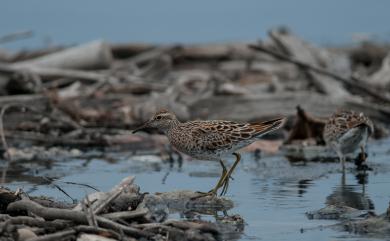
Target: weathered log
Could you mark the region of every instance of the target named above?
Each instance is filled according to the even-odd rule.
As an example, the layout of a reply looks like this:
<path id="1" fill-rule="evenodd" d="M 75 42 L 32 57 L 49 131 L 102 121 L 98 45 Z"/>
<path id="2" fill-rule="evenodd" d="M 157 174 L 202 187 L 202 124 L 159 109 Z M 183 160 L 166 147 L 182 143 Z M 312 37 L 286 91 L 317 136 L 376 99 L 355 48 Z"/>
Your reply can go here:
<path id="1" fill-rule="evenodd" d="M 277 47 L 281 48 L 286 54 L 295 59 L 302 62 L 309 63 L 314 66 L 318 67 L 322 67 L 325 69 L 332 70 L 336 68 L 332 66 L 334 63 L 334 61 L 329 61 L 321 56 L 320 49 L 313 46 L 294 35 L 290 33 L 281 31 L 270 31 L 270 36 L 275 42 Z M 335 98 L 345 97 L 350 95 L 348 91 L 344 88 L 343 84 L 339 82 L 328 76 L 321 75 L 308 69 L 309 78 L 310 77 L 313 83 L 318 89 L 319 91 L 324 93 Z"/>
<path id="2" fill-rule="evenodd" d="M 128 219 L 132 219 L 142 217 L 146 215 L 149 211 L 147 210 L 149 209 L 142 208 L 132 211 L 128 211 L 116 212 L 104 214 L 102 216 L 109 219 L 113 220 L 124 219 L 124 220 Z"/>
<path id="3" fill-rule="evenodd" d="M 61 51 L 67 48 L 68 47 L 62 46 L 51 46 L 53 47 L 48 47 L 40 49 L 32 50 L 21 50 L 13 54 L 9 57 L 7 62 L 18 62 L 25 61 L 33 59 L 40 57 L 57 52 Z"/>
<path id="4" fill-rule="evenodd" d="M 70 48 L 57 52 L 33 59 L 20 62 L 14 64 L 15 66 L 22 67 L 41 67 L 61 69 L 95 69 L 106 68 L 110 67 L 113 58 L 111 53 L 111 49 L 107 43 L 103 41 L 93 41 L 93 42 Z"/>
<path id="5" fill-rule="evenodd" d="M 376 121 L 387 123 L 390 117 L 390 109 L 373 103 L 363 102 L 355 98 L 351 98 L 335 99 L 331 97 L 323 95 L 307 92 L 287 92 L 276 95 L 272 94 L 266 94 L 251 96 L 214 96 L 200 100 L 189 107 L 192 118 L 213 119 L 224 119 L 240 121 L 252 121 L 269 117 L 286 116 L 290 117 L 295 116 L 296 111 L 296 106 L 300 105 L 305 110 L 315 116 L 322 117 L 327 117 L 336 110 L 341 108 L 354 110 L 363 112 Z"/>
<path id="6" fill-rule="evenodd" d="M 250 51 L 246 48 L 247 43 L 228 43 L 226 44 L 214 44 L 192 45 L 188 45 L 182 46 L 181 45 L 174 58 L 176 61 L 183 60 L 218 60 L 238 58 L 245 59 L 252 59 L 257 55 Z"/>
<path id="7" fill-rule="evenodd" d="M 89 80 L 95 82 L 103 81 L 109 78 L 109 76 L 105 74 L 98 73 L 89 71 L 77 70 L 68 69 L 54 68 L 35 66 L 22 65 L 20 66 L 14 65 L 0 64 L 0 72 L 10 75 L 16 73 L 25 73 L 30 74 L 37 75 L 42 78 L 48 78 L 46 79 L 55 78 L 60 78 L 62 77 L 67 78 L 71 78 L 85 80 Z"/>
<path id="8" fill-rule="evenodd" d="M 383 59 L 382 64 L 380 69 L 368 78 L 367 82 L 372 85 L 376 86 L 380 88 L 389 88 L 390 86 L 390 53 L 388 53 L 388 55 Z"/>
<path id="9" fill-rule="evenodd" d="M 249 45 L 250 48 L 266 53 L 280 60 L 286 61 L 294 64 L 300 67 L 309 69 L 320 74 L 332 77 L 336 80 L 341 82 L 346 85 L 350 88 L 356 90 L 361 94 L 365 96 L 369 96 L 379 101 L 383 102 L 390 103 L 390 97 L 386 96 L 383 92 L 371 86 L 363 81 L 354 77 L 353 78 L 349 78 L 338 75 L 319 67 L 314 66 L 309 63 L 303 62 L 290 57 L 286 55 L 269 49 L 261 45 Z"/>

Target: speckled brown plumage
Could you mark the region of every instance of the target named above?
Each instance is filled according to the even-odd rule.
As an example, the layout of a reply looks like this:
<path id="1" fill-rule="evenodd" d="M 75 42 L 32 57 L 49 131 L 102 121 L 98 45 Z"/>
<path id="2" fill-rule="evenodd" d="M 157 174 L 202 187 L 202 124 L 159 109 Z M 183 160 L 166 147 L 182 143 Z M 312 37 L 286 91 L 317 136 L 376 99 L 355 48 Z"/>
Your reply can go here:
<path id="1" fill-rule="evenodd" d="M 174 114 L 166 110 L 161 110 L 154 115 L 151 119 L 135 131 L 146 128 L 156 128 L 164 132 L 174 147 L 178 150 L 192 157 L 203 160 L 215 160 L 220 161 L 223 168 L 225 168 L 221 159 L 230 155 L 235 154 L 239 161 L 239 155 L 235 152 L 257 140 L 263 135 L 274 130 L 276 130 L 283 126 L 286 118 L 280 118 L 264 122 L 256 123 L 240 123 L 222 120 L 198 121 L 192 121 L 181 123 Z M 227 185 L 228 180 L 220 180 L 221 185 Z M 229 170 L 230 174 L 234 170 Z"/>
<path id="2" fill-rule="evenodd" d="M 229 121 L 220 121 L 216 120 L 210 121 L 193 121 L 179 124 L 173 128 L 166 131 L 166 133 L 172 145 L 176 147 L 180 151 L 198 159 L 211 160 L 219 160 L 223 157 L 232 153 L 246 146 L 259 139 L 259 137 L 266 133 L 279 128 L 283 121 L 280 119 L 262 123 L 251 124 L 247 123 L 243 124 Z"/>
<path id="3" fill-rule="evenodd" d="M 359 147 L 364 152 L 367 140 L 374 130 L 372 121 L 362 113 L 358 113 L 353 111 L 340 110 L 335 113 L 330 117 L 325 125 L 323 134 L 325 142 L 334 150 L 335 150 L 339 157 L 344 169 L 345 155 L 351 153 L 355 152 Z"/>

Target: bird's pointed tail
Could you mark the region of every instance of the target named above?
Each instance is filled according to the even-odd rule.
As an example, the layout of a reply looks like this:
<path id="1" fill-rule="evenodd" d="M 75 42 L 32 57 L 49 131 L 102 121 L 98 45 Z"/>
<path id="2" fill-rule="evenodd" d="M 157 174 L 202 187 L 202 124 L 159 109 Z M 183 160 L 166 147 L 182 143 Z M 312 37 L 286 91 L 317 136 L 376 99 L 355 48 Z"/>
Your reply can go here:
<path id="1" fill-rule="evenodd" d="M 267 121 L 258 123 L 254 123 L 250 124 L 250 127 L 254 129 L 256 131 L 254 135 L 259 137 L 265 134 L 281 128 L 282 127 L 283 127 L 286 122 L 287 119 L 284 117 L 280 117 L 282 118 L 278 118 L 271 120 Z"/>

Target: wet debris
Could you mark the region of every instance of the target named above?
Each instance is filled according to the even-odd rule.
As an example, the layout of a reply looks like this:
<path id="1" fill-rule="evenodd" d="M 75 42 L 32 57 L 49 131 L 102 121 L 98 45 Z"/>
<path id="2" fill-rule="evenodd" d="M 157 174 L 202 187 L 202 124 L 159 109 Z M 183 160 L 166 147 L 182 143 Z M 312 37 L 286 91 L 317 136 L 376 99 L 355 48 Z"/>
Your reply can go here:
<path id="1" fill-rule="evenodd" d="M 373 216 L 362 220 L 350 221 L 341 224 L 345 231 L 358 234 L 371 236 L 376 237 L 387 237 L 390 233 L 390 223 L 388 219 L 385 215 L 381 215 L 377 216 Z"/>
<path id="2" fill-rule="evenodd" d="M 237 215 L 220 217 L 216 222 L 204 221 L 198 218 L 194 219 L 188 218 L 184 220 L 169 219 L 171 213 L 199 212 L 207 207 L 215 212 L 221 210 L 225 211 L 233 207 L 232 202 L 227 199 L 213 196 L 193 199 L 200 194 L 189 191 L 178 191 L 170 193 L 159 193 L 155 194 L 141 193 L 139 187 L 133 183 L 134 177 L 127 177 L 119 184 L 108 192 L 97 192 L 88 195 L 76 205 L 66 206 L 55 205 L 44 202 L 39 198 L 29 197 L 21 190 L 15 192 L 2 188 L 0 190 L 0 233 L 3 240 L 24 240 L 31 238 L 38 240 L 60 239 L 77 240 L 168 240 L 221 240 L 223 232 L 230 232 L 239 234 L 243 230 L 235 228 L 243 223 L 242 218 Z M 221 223 L 225 224 L 222 229 Z"/>
<path id="3" fill-rule="evenodd" d="M 216 198 L 213 196 L 208 196 L 200 197 L 199 198 L 200 194 L 192 191 L 173 191 L 171 192 L 157 193 L 153 195 L 147 195 L 144 204 L 147 206 L 158 206 L 165 207 L 170 210 L 177 211 L 195 211 L 199 213 L 213 213 L 219 211 L 225 211 L 233 208 L 233 202 L 225 197 L 220 197 Z"/>
<path id="4" fill-rule="evenodd" d="M 348 206 L 334 205 L 329 205 L 325 207 L 315 211 L 311 211 L 306 213 L 306 216 L 310 219 L 321 219 L 338 220 L 347 219 L 353 217 L 364 217 L 364 215 L 367 215 L 367 211 L 362 211 Z"/>
<path id="5" fill-rule="evenodd" d="M 334 205 L 330 205 L 317 211 L 311 212 L 307 212 L 306 214 L 309 219 L 331 219 L 341 221 L 329 227 L 342 231 L 346 231 L 352 233 L 374 237 L 387 237 L 390 233 L 390 221 L 388 216 L 386 213 L 379 215 L 375 214 L 373 211 L 367 210 L 359 210 L 351 207 L 345 206 Z"/>

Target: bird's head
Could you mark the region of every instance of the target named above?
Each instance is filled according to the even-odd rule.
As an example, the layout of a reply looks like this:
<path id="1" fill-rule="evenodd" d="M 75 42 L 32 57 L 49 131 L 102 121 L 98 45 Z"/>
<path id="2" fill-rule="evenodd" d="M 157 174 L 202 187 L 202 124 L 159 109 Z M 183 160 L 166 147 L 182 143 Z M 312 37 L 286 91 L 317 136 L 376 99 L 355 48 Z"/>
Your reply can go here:
<path id="1" fill-rule="evenodd" d="M 165 109 L 163 109 L 154 114 L 154 116 L 139 127 L 132 131 L 135 133 L 141 130 L 149 128 L 155 128 L 164 132 L 169 129 L 175 126 L 178 122 L 178 121 L 174 113 L 170 112 Z"/>

